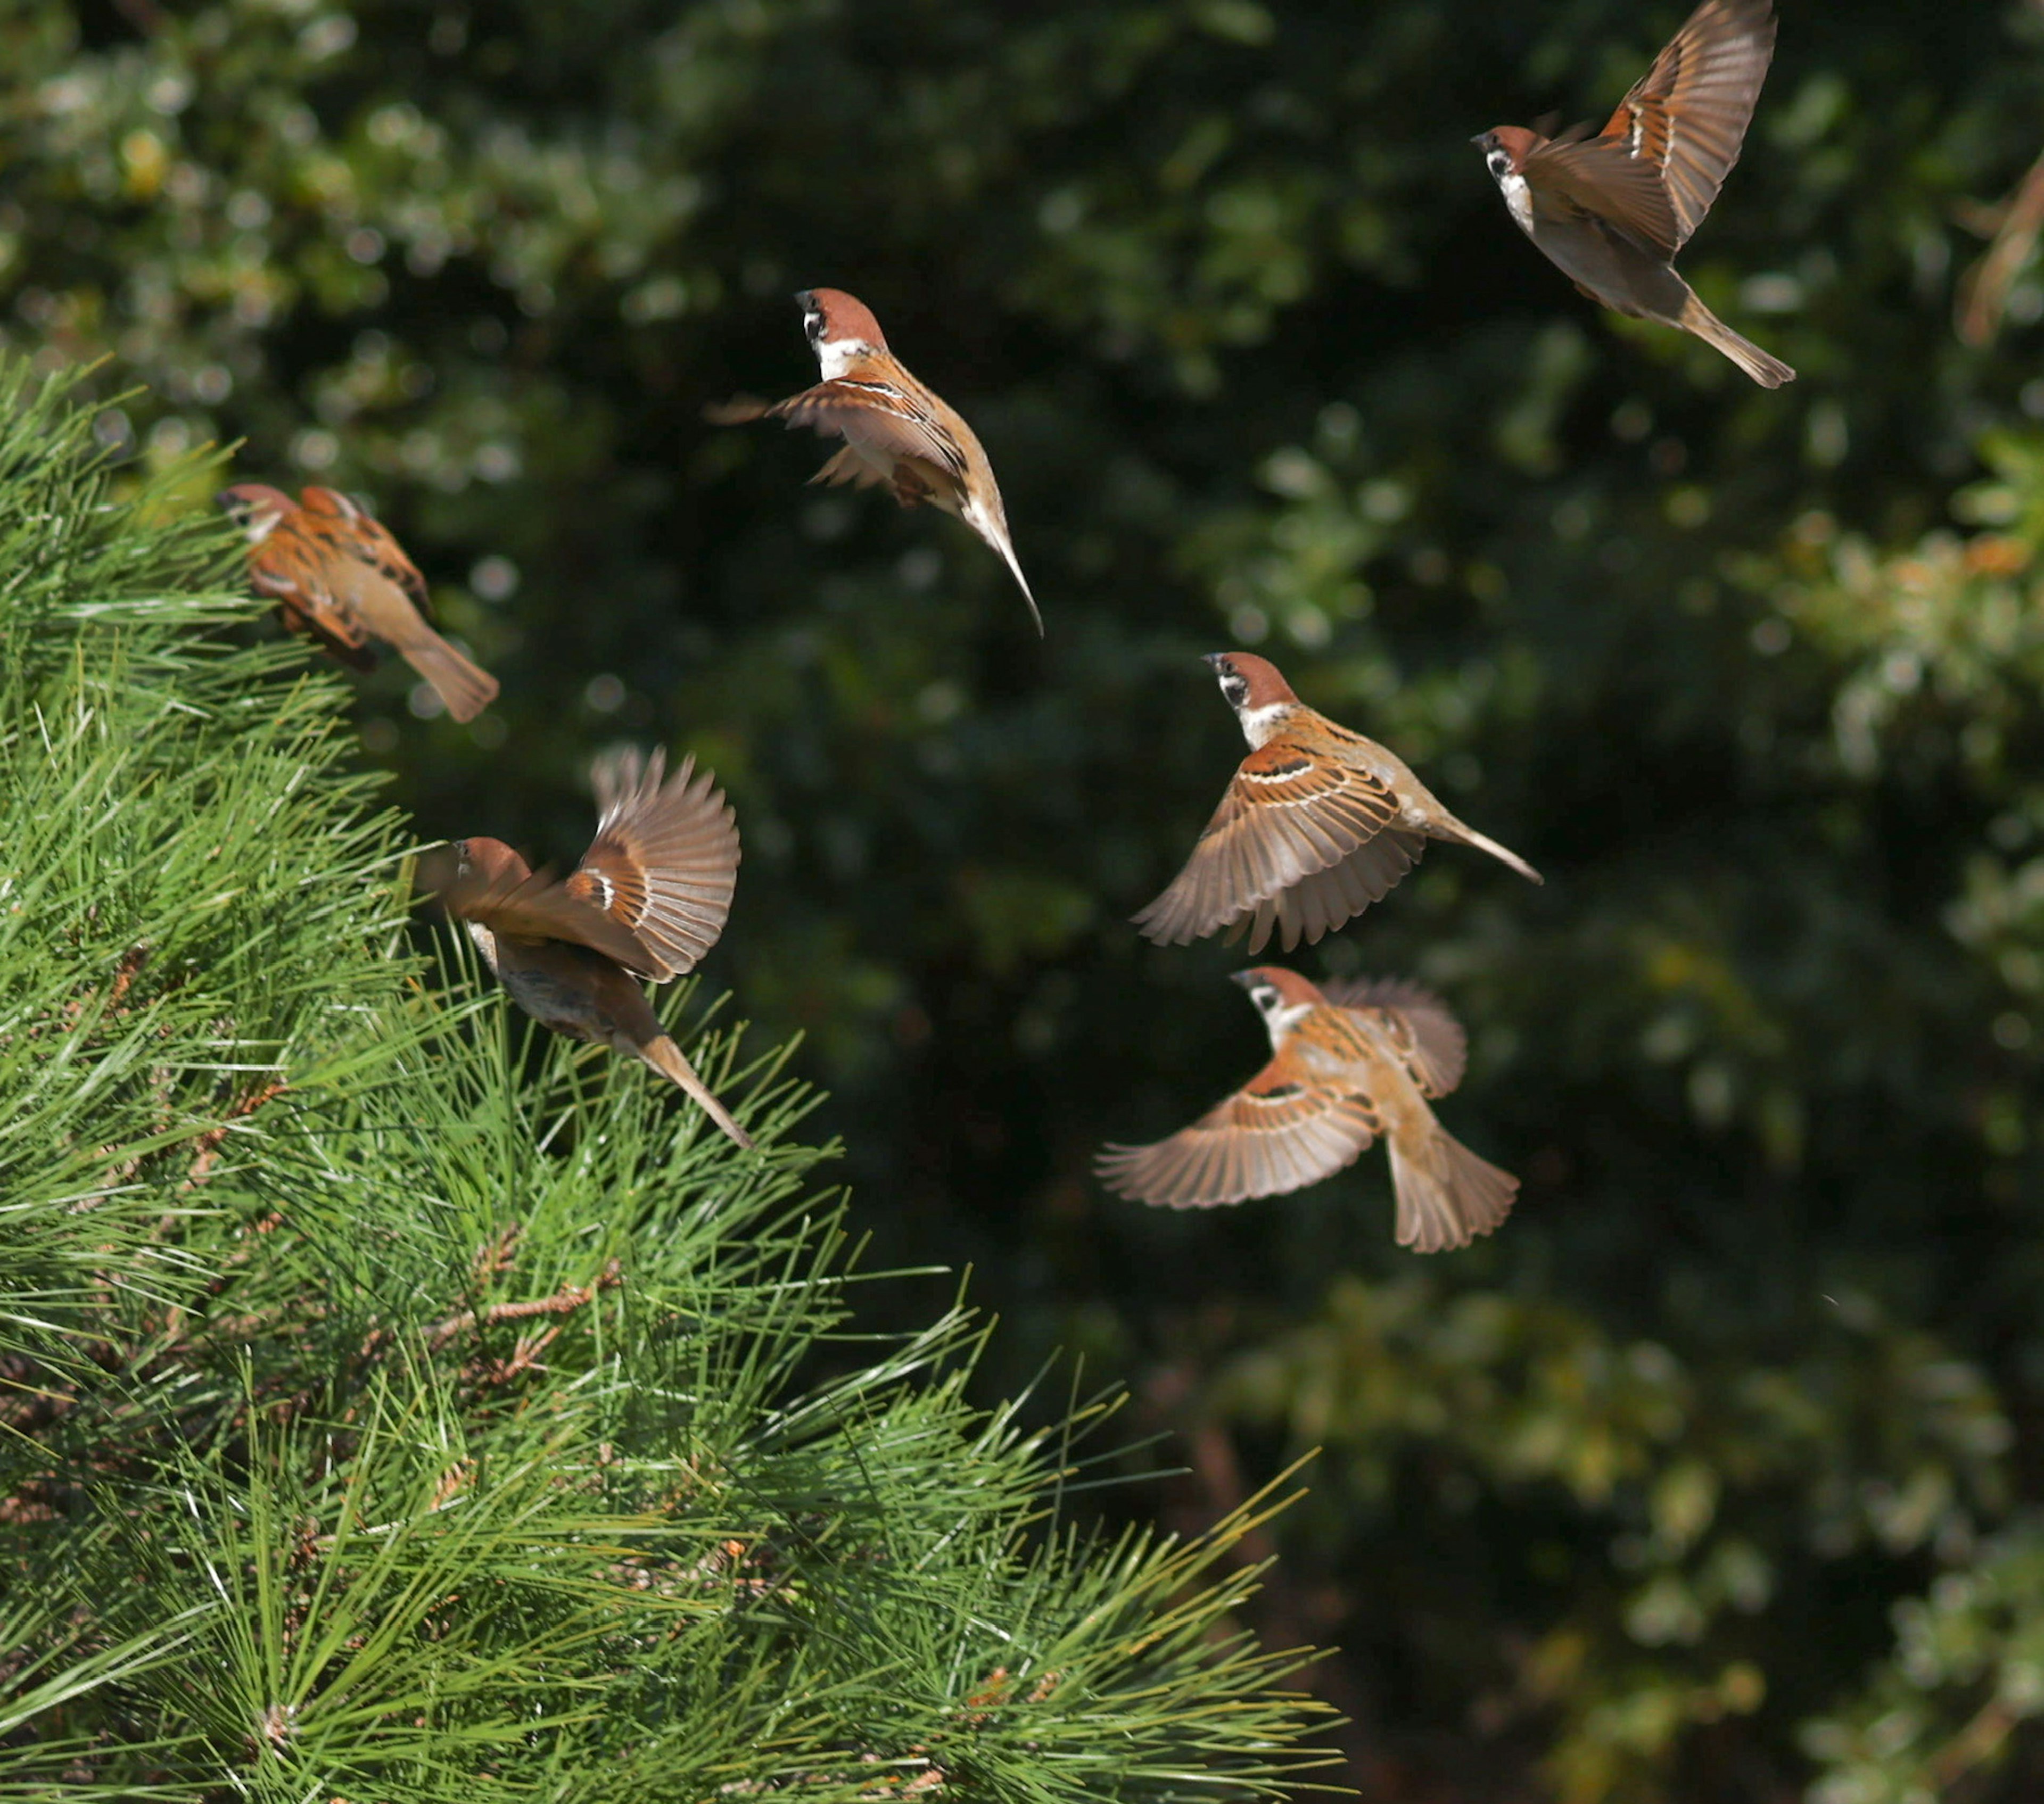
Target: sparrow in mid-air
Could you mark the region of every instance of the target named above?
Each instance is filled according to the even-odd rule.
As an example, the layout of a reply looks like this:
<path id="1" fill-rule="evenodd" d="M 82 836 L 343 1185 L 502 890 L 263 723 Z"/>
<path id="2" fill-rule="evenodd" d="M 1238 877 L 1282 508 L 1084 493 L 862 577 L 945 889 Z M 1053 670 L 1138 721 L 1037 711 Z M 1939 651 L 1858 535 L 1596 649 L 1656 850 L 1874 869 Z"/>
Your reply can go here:
<path id="1" fill-rule="evenodd" d="M 215 499 L 249 537 L 251 581 L 259 593 L 277 601 L 284 624 L 308 634 L 340 660 L 362 670 L 375 668 L 370 639 L 388 643 L 435 689 L 453 719 L 463 723 L 478 715 L 500 692 L 498 681 L 447 642 L 429 625 L 430 605 L 425 580 L 386 528 L 349 497 L 333 489 L 308 486 L 298 502 L 274 486 L 249 482 L 226 488 Z"/>
<path id="2" fill-rule="evenodd" d="M 517 853 L 496 839 L 474 838 L 453 843 L 451 868 L 422 880 L 469 933 L 513 998 L 541 1024 L 567 1037 L 602 1044 L 640 1060 L 690 1095 L 740 1146 L 754 1143 L 699 1077 L 653 1012 L 640 981 L 667 981 L 693 969 L 720 935 L 729 911 L 741 852 L 733 813 L 709 771 L 694 775 L 692 757 L 663 783 L 664 758 L 628 750 L 597 762 L 591 773 L 600 812 L 597 833 L 575 870 L 564 880 L 532 871 Z"/>
<path id="3" fill-rule="evenodd" d="M 1425 1253 L 1464 1246 L 1503 1222 L 1516 1196 L 1519 1180 L 1457 1142 L 1441 1128 L 1426 1100 L 1452 1091 L 1463 1075 L 1466 1046 L 1459 1026 L 1437 1000 L 1418 987 L 1391 981 L 1320 988 L 1295 972 L 1266 965 L 1235 973 L 1263 1017 L 1274 1050 L 1271 1061 L 1243 1088 L 1180 1133 L 1148 1146 L 1108 1146 L 1096 1161 L 1096 1171 L 1112 1191 L 1149 1203 L 1180 1208 L 1216 1206 L 1299 1190 L 1347 1167 L 1380 1135 L 1387 1141 L 1397 1202 L 1397 1243 Z"/>
<path id="4" fill-rule="evenodd" d="M 1535 884 L 1543 880 L 1518 855 L 1463 823 L 1388 749 L 1335 723 L 1301 702 L 1273 664 L 1255 654 L 1238 652 L 1207 656 L 1251 747 L 1183 869 L 1164 892 L 1133 919 L 1144 934 L 1159 944 L 1181 944 L 1225 927 L 1248 924 L 1251 953 L 1259 952 L 1278 928 L 1288 952 L 1303 938 L 1312 943 L 1380 898 L 1420 858 L 1428 838 L 1458 843 L 1488 852 Z"/>
<path id="5" fill-rule="evenodd" d="M 874 314 L 854 297 L 837 290 L 820 287 L 796 295 L 823 379 L 816 386 L 775 404 L 743 397 L 705 409 L 706 417 L 721 424 L 774 416 L 846 441 L 811 480 L 817 482 L 888 486 L 904 508 L 926 501 L 962 520 L 1001 556 L 1018 582 L 1040 635 L 1043 621 L 1012 547 L 999 489 L 981 442 L 959 414 L 911 374 L 890 351 Z"/>
<path id="6" fill-rule="evenodd" d="M 1514 219 L 1531 240 L 1591 298 L 1622 314 L 1655 320 L 1692 333 L 1720 351 L 1760 385 L 1772 389 L 1794 378 L 1796 371 L 1719 320 L 1672 267 L 1673 259 L 1705 217 L 1737 159 L 1773 52 L 1777 28 L 1770 0 L 1704 0 L 1595 136 L 1586 125 L 1554 140 L 1523 127 L 1500 126 L 1476 137 Z"/>

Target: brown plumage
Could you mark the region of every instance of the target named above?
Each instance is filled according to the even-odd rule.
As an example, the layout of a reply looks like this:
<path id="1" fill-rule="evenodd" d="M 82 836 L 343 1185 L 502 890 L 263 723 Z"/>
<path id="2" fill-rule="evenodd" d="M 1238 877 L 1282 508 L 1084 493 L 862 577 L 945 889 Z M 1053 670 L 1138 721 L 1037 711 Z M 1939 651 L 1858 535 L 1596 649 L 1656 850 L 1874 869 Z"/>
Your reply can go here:
<path id="1" fill-rule="evenodd" d="M 811 481 L 887 487 L 904 508 L 928 503 L 964 521 L 1002 558 L 1019 585 L 1040 635 L 1043 624 L 1012 547 L 1001 494 L 984 448 L 963 417 L 912 375 L 891 351 L 870 309 L 843 291 L 820 287 L 797 295 L 824 381 L 778 403 L 743 397 L 705 409 L 713 423 L 734 424 L 769 416 L 845 440 Z"/>
<path id="2" fill-rule="evenodd" d="M 452 917 L 461 919 L 514 1000 L 548 1029 L 637 1057 L 687 1092 L 742 1147 L 753 1142 L 694 1070 L 648 1004 L 640 980 L 663 982 L 690 970 L 720 937 L 731 906 L 740 851 L 734 816 L 709 771 L 694 773 L 692 758 L 663 782 L 664 757 L 627 751 L 596 763 L 592 777 L 600 810 L 597 834 L 574 870 L 564 881 L 531 869 L 517 853 L 497 839 L 475 838 L 454 843 L 451 866 L 424 879 Z"/>
<path id="3" fill-rule="evenodd" d="M 1458 820 L 1390 750 L 1304 705 L 1268 659 L 1239 651 L 1207 657 L 1251 747 L 1178 878 L 1134 920 L 1157 943 L 1184 943 L 1224 928 L 1247 927 L 1251 954 L 1260 951 L 1277 930 L 1288 952 L 1302 938 L 1312 943 L 1380 898 L 1420 859 L 1429 838 L 1451 841 L 1486 851 L 1536 884 L 1540 876 L 1518 855 Z"/>
<path id="4" fill-rule="evenodd" d="M 421 574 L 385 528 L 352 498 L 333 489 L 308 486 L 297 502 L 268 484 L 240 484 L 222 490 L 215 499 L 248 534 L 251 582 L 258 593 L 276 601 L 283 624 L 309 635 L 341 661 L 362 670 L 375 667 L 371 640 L 390 643 L 438 693 L 453 720 L 467 722 L 481 712 L 499 693 L 498 682 L 432 630 L 428 589 Z"/>
<path id="5" fill-rule="evenodd" d="M 1426 1100 L 1447 1093 L 1460 1081 L 1466 1054 L 1462 1031 L 1439 1000 L 1416 986 L 1396 982 L 1347 986 L 1325 994 L 1298 973 L 1268 965 L 1237 973 L 1267 1025 L 1274 1056 L 1248 1083 L 1181 1132 L 1148 1146 L 1108 1146 L 1095 1167 L 1110 1190 L 1152 1204 L 1181 1208 L 1225 1205 L 1303 1188 L 1348 1166 L 1381 1134 L 1387 1142 L 1397 1199 L 1397 1243 L 1425 1253 L 1462 1246 L 1501 1223 L 1516 1199 L 1519 1180 L 1466 1148 L 1441 1128 Z"/>
<path id="6" fill-rule="evenodd" d="M 1796 372 L 1718 320 L 1672 268 L 1673 259 L 1704 220 L 1738 157 L 1773 52 L 1777 27 L 1770 0 L 1704 0 L 1596 134 L 1583 127 L 1553 140 L 1523 127 L 1500 126 L 1477 137 L 1516 222 L 1588 297 L 1617 312 L 1677 327 L 1711 343 L 1764 387 L 1792 381 Z"/>

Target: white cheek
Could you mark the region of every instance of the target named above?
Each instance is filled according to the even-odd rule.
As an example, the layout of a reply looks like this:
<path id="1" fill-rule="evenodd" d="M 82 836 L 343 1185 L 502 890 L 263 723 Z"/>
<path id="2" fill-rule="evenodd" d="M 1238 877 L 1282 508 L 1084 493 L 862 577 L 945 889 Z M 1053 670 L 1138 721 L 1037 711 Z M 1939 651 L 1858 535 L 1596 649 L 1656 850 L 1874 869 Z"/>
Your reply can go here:
<path id="1" fill-rule="evenodd" d="M 1259 748 L 1275 733 L 1289 709 L 1289 704 L 1278 703 L 1258 708 L 1239 711 L 1238 717 L 1247 741 L 1252 748 Z"/>
<path id="2" fill-rule="evenodd" d="M 1533 207 L 1529 186 L 1524 177 L 1507 167 L 1497 173 L 1496 179 L 1512 217 L 1521 228 L 1530 235 L 1533 229 Z"/>
<path id="3" fill-rule="evenodd" d="M 1277 1048 L 1312 1011 L 1312 1004 L 1301 1004 L 1266 1010 L 1265 1017 L 1274 1048 Z"/>
<path id="4" fill-rule="evenodd" d="M 818 342 L 815 346 L 822 380 L 828 382 L 841 378 L 859 359 L 872 355 L 872 347 L 858 339 Z"/>
<path id="5" fill-rule="evenodd" d="M 247 522 L 245 529 L 252 545 L 260 545 L 282 522 L 282 516 L 273 512 L 252 518 Z"/>

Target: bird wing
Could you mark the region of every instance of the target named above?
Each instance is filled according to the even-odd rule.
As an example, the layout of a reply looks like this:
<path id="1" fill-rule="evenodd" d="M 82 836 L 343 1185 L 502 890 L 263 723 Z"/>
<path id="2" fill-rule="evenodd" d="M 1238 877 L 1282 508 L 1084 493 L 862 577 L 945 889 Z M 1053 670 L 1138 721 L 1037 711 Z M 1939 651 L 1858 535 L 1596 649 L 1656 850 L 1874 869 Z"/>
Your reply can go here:
<path id="1" fill-rule="evenodd" d="M 1294 1191 L 1320 1180 L 1350 1165 L 1370 1145 L 1381 1125 L 1370 1100 L 1317 1080 L 1293 1056 L 1281 1052 L 1250 1082 L 1188 1127 L 1163 1141 L 1144 1146 L 1108 1146 L 1096 1159 L 1096 1171 L 1114 1192 L 1155 1205 L 1178 1208 L 1210 1207 Z"/>
<path id="2" fill-rule="evenodd" d="M 1521 172 L 1544 206 L 1600 221 L 1661 262 L 1671 259 L 1685 236 L 1657 166 L 1633 155 L 1623 141 L 1601 136 L 1583 141 L 1551 140 L 1528 153 Z"/>
<path id="3" fill-rule="evenodd" d="M 1466 1073 L 1467 1038 L 1461 1025 L 1439 999 L 1418 985 L 1393 978 L 1322 985 L 1323 994 L 1333 1006 L 1370 1016 L 1381 1029 L 1387 1043 L 1410 1072 L 1424 1095 L 1438 1098 L 1456 1089 Z"/>
<path id="4" fill-rule="evenodd" d="M 843 377 L 824 382 L 766 409 L 766 415 L 829 436 L 858 439 L 895 459 L 939 473 L 951 486 L 963 486 L 969 474 L 970 455 L 960 432 L 963 424 L 945 404 L 917 384 L 912 386 L 875 378 Z"/>
<path id="5" fill-rule="evenodd" d="M 584 946 L 636 973 L 650 975 L 647 951 L 628 926 L 555 878 L 550 869 L 526 873 L 508 873 L 493 877 L 458 869 L 442 881 L 426 881 L 450 915 L 479 921 L 497 935 L 513 938 L 563 940 Z"/>
<path id="6" fill-rule="evenodd" d="M 1773 53 L 1777 28 L 1770 0 L 1704 0 L 1640 81 L 1629 91 L 1592 145 L 1614 147 L 1628 159 L 1651 171 L 1668 203 L 1669 233 L 1662 243 L 1670 257 L 1689 240 L 1707 214 L 1738 158 Z"/>
<path id="7" fill-rule="evenodd" d="M 352 498 L 337 490 L 309 486 L 302 492 L 301 511 L 323 530 L 323 536 L 337 554 L 366 567 L 399 589 L 428 622 L 434 619 L 429 591 L 425 578 L 386 528 Z"/>
<path id="8" fill-rule="evenodd" d="M 1347 858 L 1386 830 L 1400 812 L 1397 796 L 1379 777 L 1358 766 L 1326 757 L 1281 734 L 1245 758 L 1183 869 L 1162 895 L 1134 919 L 1147 936 L 1160 943 L 1183 943 L 1221 927 L 1270 897 Z"/>
<path id="9" fill-rule="evenodd" d="M 336 657 L 359 669 L 374 669 L 376 662 L 366 626 L 335 593 L 328 562 L 335 554 L 326 535 L 298 509 L 286 516 L 251 552 L 249 566 L 251 585 L 259 594 L 277 601 L 287 624 L 309 633 Z"/>
<path id="10" fill-rule="evenodd" d="M 632 935 L 636 956 L 613 955 L 640 973 L 663 981 L 691 970 L 720 937 L 728 915 L 741 853 L 734 814 L 710 772 L 694 773 L 693 756 L 663 783 L 664 758 L 657 750 L 649 759 L 629 749 L 596 763 L 592 776 L 600 812 L 597 835 L 562 890 L 578 904 L 594 910 Z"/>

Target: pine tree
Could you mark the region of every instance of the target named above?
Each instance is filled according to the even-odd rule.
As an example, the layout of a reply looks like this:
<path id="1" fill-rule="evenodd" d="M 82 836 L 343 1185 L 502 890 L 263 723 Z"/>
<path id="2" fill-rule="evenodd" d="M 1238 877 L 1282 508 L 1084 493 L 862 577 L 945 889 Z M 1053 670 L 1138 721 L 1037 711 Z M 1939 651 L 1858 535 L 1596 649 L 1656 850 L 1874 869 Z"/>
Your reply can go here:
<path id="1" fill-rule="evenodd" d="M 735 1029 L 697 1038 L 695 1062 L 743 1111 L 763 1148 L 742 1153 L 649 1073 L 528 1029 L 446 934 L 423 956 L 407 924 L 405 850 L 414 831 L 353 773 L 340 681 L 252 620 L 224 530 L 163 492 L 123 493 L 63 393 L 17 369 L 0 379 L 0 1795 L 409 1801 L 486 1798 L 1150 1798 L 1269 1794 L 1313 1768 L 1313 1707 L 1278 1687 L 1300 1658 L 1257 1650 L 1230 1621 L 1255 1578 L 1239 1550 L 1257 1505 L 1197 1542 L 1089 1534 L 1062 1519 L 1060 1495 L 1096 1405 L 1051 1435 L 970 1405 L 965 1386 L 984 1333 L 961 1306 L 900 1342 L 858 1334 L 847 1204 L 817 1189 L 820 1150 L 795 1138 L 806 1092 Z"/>

